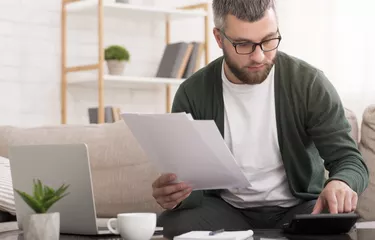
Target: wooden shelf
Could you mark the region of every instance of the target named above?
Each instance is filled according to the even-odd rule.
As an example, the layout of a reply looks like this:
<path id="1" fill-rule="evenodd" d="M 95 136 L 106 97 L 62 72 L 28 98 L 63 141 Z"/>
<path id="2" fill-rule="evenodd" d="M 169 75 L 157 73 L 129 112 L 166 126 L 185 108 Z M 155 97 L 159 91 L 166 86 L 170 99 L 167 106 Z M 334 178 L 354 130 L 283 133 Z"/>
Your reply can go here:
<path id="1" fill-rule="evenodd" d="M 98 97 L 98 123 L 104 123 L 104 88 L 122 88 L 149 89 L 154 88 L 165 87 L 166 111 L 170 111 L 171 105 L 171 86 L 177 86 L 182 83 L 185 79 L 175 79 L 151 77 L 116 76 L 104 74 L 104 37 L 105 33 L 104 24 L 105 18 L 127 19 L 135 24 L 140 21 L 146 20 L 152 23 L 156 21 L 164 22 L 165 26 L 165 44 L 170 44 L 171 33 L 170 24 L 172 20 L 184 19 L 201 18 L 204 24 L 204 39 L 205 63 L 207 66 L 209 59 L 209 36 L 210 32 L 209 25 L 208 2 L 184 6 L 177 8 L 162 8 L 155 6 L 148 6 L 120 3 L 116 3 L 115 0 L 61 0 L 62 4 L 61 11 L 61 67 L 62 71 L 61 76 L 61 124 L 67 123 L 67 86 L 88 87 L 92 87 L 97 89 Z M 67 67 L 67 21 L 68 15 L 79 16 L 88 16 L 97 17 L 98 47 L 98 57 L 97 62 L 91 64 L 71 67 Z M 93 76 L 89 75 L 70 77 L 68 78 L 68 73 L 76 72 L 89 71 L 90 70 L 97 70 L 97 75 Z"/>
<path id="2" fill-rule="evenodd" d="M 203 10 L 187 10 L 171 8 L 172 9 L 149 6 L 137 5 L 121 3 L 117 3 L 113 0 L 106 1 L 104 0 L 103 3 L 103 7 L 104 15 L 107 16 L 133 19 L 136 18 L 159 20 L 166 20 L 167 16 L 171 20 L 191 18 L 202 17 L 207 16 L 207 12 Z M 98 0 L 84 0 L 71 3 L 66 6 L 67 13 L 83 15 L 83 14 L 95 16 L 97 14 Z"/>
<path id="3" fill-rule="evenodd" d="M 163 78 L 149 77 L 125 76 L 105 75 L 103 77 L 105 87 L 112 88 L 122 88 L 120 87 L 129 88 L 133 88 L 142 89 L 153 88 L 158 86 L 171 85 L 171 86 L 175 85 L 177 86 L 182 83 L 184 79 Z M 97 78 L 93 77 L 85 77 L 83 78 L 75 77 L 67 81 L 70 86 L 82 87 L 86 88 L 87 87 L 91 88 L 92 87 L 97 87 L 98 83 Z"/>

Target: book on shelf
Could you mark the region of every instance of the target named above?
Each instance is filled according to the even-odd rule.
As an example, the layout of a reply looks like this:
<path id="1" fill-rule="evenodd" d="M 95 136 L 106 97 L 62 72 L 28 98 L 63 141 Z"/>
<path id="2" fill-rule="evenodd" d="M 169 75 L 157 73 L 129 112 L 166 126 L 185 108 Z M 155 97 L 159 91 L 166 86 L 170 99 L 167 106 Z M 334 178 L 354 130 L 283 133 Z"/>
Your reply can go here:
<path id="1" fill-rule="evenodd" d="M 104 108 L 104 115 L 105 119 L 104 122 L 107 123 L 113 123 L 120 120 L 120 108 L 116 107 L 108 106 Z M 98 107 L 88 108 L 89 122 L 91 124 L 98 124 Z"/>
<path id="2" fill-rule="evenodd" d="M 158 68 L 156 75 L 156 77 L 165 78 L 175 78 L 179 79 L 184 77 L 189 76 L 196 71 L 199 67 L 203 49 L 202 44 L 198 42 L 177 42 L 175 43 L 171 43 L 166 45 L 165 49 Z"/>
<path id="3" fill-rule="evenodd" d="M 188 78 L 200 68 L 201 61 L 203 53 L 204 47 L 203 43 L 199 42 L 192 42 L 193 46 L 193 48 L 191 52 L 191 54 L 183 75 L 183 78 Z"/>

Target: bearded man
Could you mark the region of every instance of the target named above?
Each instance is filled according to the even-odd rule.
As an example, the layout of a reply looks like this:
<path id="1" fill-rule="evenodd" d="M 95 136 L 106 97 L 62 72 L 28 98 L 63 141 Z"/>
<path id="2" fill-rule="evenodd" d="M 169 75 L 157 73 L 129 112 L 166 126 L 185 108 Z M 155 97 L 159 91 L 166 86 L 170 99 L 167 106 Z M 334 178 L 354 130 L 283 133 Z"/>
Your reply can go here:
<path id="1" fill-rule="evenodd" d="M 302 60 L 298 59 L 278 50 L 282 37 L 273 0 L 213 0 L 213 9 L 215 26 L 213 33 L 218 45 L 223 51 L 223 56 L 216 59 L 189 78 L 179 87 L 173 103 L 172 112 L 183 112 L 190 113 L 194 119 L 214 120 L 227 145 L 249 181 L 249 187 L 238 189 L 225 189 L 194 191 L 185 183 L 173 183 L 177 176 L 172 173 L 160 176 L 153 184 L 153 195 L 156 200 L 165 210 L 158 218 L 158 223 L 171 236 L 193 230 L 235 230 L 280 228 L 297 214 L 317 214 L 323 211 L 331 213 L 349 213 L 356 209 L 358 197 L 368 185 L 369 173 L 355 142 L 350 135 L 350 125 L 347 121 L 342 103 L 335 89 L 323 72 Z M 325 178 L 325 170 L 329 171 L 329 177 Z"/>

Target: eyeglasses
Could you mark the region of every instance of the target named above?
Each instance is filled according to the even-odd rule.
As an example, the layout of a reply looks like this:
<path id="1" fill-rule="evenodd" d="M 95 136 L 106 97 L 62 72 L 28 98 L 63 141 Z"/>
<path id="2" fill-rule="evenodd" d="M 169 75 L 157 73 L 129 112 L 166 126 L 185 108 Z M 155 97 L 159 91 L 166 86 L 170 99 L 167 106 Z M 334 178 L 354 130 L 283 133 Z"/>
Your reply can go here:
<path id="1" fill-rule="evenodd" d="M 281 36 L 274 38 L 264 40 L 258 43 L 253 42 L 249 41 L 236 43 L 225 34 L 224 31 L 220 31 L 226 39 L 232 44 L 235 49 L 236 53 L 242 55 L 246 55 L 250 54 L 255 51 L 256 47 L 259 46 L 263 52 L 268 52 L 278 48 L 279 45 L 282 38 Z"/>

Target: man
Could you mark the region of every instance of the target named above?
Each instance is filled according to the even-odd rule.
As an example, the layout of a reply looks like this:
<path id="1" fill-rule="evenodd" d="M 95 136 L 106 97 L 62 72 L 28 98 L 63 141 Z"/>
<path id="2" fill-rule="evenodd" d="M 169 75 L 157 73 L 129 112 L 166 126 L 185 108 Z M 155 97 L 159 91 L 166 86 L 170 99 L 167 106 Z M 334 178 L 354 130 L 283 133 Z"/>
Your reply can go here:
<path id="1" fill-rule="evenodd" d="M 358 196 L 367 186 L 369 177 L 367 168 L 350 134 L 350 126 L 346 120 L 342 104 L 334 88 L 321 71 L 305 62 L 277 50 L 282 37 L 279 30 L 274 0 L 213 0 L 213 7 L 215 27 L 213 32 L 218 45 L 223 51 L 223 57 L 218 58 L 188 79 L 179 87 L 174 100 L 172 112 L 188 112 L 196 119 L 214 119 L 224 139 L 249 181 L 250 186 L 245 189 L 227 189 L 203 191 L 194 191 L 185 183 L 173 184 L 174 174 L 164 174 L 153 183 L 153 195 L 157 202 L 166 210 L 159 218 L 159 223 L 170 236 L 193 230 L 212 230 L 219 229 L 234 230 L 264 228 L 280 228 L 296 214 L 307 213 L 317 214 L 326 211 L 332 213 L 347 213 L 356 210 Z M 326 179 L 324 169 L 328 170 L 330 178 Z"/>

